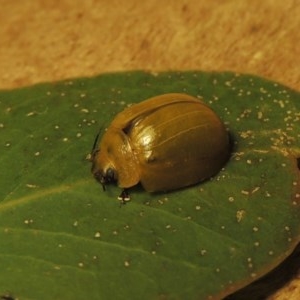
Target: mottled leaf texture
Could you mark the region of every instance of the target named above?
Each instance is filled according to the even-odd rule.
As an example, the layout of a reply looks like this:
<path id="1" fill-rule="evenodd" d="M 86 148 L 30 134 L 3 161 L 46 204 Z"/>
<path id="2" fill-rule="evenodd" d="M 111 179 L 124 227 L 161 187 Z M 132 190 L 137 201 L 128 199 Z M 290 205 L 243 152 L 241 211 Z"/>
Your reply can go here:
<path id="1" fill-rule="evenodd" d="M 174 72 L 152 74 L 143 72 L 126 73 L 106 74 L 91 78 L 82 78 L 38 85 L 9 91 L 0 91 L 0 165 L 0 295 L 24 299 L 115 299 L 220 299 L 257 279 L 275 267 L 289 255 L 300 240 L 300 184 L 299 180 L 300 150 L 300 94 L 277 83 L 253 76 L 230 73 Z M 149 194 L 139 186 L 130 190 L 132 202 L 121 207 L 117 199 L 120 189 L 110 185 L 105 193 L 90 173 L 90 163 L 86 158 L 100 129 L 102 133 L 117 113 L 129 105 L 168 92 L 183 92 L 201 98 L 212 107 L 225 123 L 231 135 L 233 145 L 231 158 L 217 176 L 203 183 L 174 192 Z"/>

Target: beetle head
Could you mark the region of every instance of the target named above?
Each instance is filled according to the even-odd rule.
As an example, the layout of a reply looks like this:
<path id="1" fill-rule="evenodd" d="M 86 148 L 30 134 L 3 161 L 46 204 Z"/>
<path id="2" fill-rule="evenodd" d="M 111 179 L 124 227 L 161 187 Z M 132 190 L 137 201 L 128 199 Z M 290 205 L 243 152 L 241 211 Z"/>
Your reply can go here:
<path id="1" fill-rule="evenodd" d="M 140 179 L 137 161 L 135 154 L 132 150 L 128 137 L 125 132 L 117 128 L 111 127 L 104 133 L 100 143 L 98 143 L 98 138 L 96 138 L 91 155 L 92 169 L 92 173 L 96 180 L 101 183 L 104 190 L 106 185 L 112 183 L 117 183 L 118 186 L 122 188 L 127 188 L 137 184 Z"/>
<path id="2" fill-rule="evenodd" d="M 97 148 L 99 141 L 99 134 L 98 134 L 95 139 L 92 150 L 90 156 L 90 160 L 93 164 L 92 165 L 92 171 L 94 178 L 102 185 L 104 192 L 105 190 L 105 186 L 110 183 L 112 183 L 116 181 L 116 171 L 114 167 L 107 165 L 108 158 L 105 152 L 106 151 L 102 151 L 102 156 L 100 152 L 101 152 L 99 148 Z"/>
<path id="3" fill-rule="evenodd" d="M 108 184 L 112 183 L 116 181 L 116 172 L 114 168 L 110 167 L 108 167 L 105 171 L 103 170 L 98 170 L 93 173 L 94 177 L 102 186 L 104 191 L 105 191 L 105 186 Z"/>

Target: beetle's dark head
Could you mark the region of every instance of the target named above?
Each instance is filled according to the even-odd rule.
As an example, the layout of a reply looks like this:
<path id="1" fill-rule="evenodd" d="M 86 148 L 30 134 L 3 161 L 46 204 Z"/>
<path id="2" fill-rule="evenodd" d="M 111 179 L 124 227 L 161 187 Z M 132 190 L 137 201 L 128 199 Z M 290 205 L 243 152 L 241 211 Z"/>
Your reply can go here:
<path id="1" fill-rule="evenodd" d="M 105 186 L 116 181 L 116 172 L 115 168 L 109 165 L 108 164 L 108 158 L 105 151 L 100 151 L 100 150 L 97 146 L 99 142 L 99 137 L 100 133 L 96 136 L 90 156 L 90 161 L 92 162 L 92 166 L 91 170 L 95 179 L 102 185 L 104 192 L 105 190 Z"/>
<path id="2" fill-rule="evenodd" d="M 105 170 L 106 171 L 102 170 L 98 170 L 94 172 L 93 171 L 94 178 L 102 185 L 104 192 L 105 190 L 105 186 L 108 184 L 116 182 L 116 174 L 115 170 L 111 167 L 110 167 Z"/>

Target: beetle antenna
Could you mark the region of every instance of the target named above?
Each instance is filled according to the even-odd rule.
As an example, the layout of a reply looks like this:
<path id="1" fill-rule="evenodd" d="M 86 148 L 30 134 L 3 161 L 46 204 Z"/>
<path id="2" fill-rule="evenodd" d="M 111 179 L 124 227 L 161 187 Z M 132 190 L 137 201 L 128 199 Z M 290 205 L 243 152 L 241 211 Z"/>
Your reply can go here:
<path id="1" fill-rule="evenodd" d="M 95 138 L 92 149 L 91 154 L 92 156 L 93 154 L 94 153 L 99 140 L 100 134 L 103 130 L 102 131 L 103 127 L 104 126 L 101 126 L 98 133 Z"/>
<path id="2" fill-rule="evenodd" d="M 103 174 L 100 178 L 100 182 L 102 186 L 104 192 L 105 190 L 106 192 L 105 184 L 106 182 L 104 177 Z"/>
<path id="3" fill-rule="evenodd" d="M 91 152 L 92 155 L 95 151 L 96 146 L 97 146 L 100 134 L 100 130 L 99 132 L 96 136 L 94 142 Z"/>

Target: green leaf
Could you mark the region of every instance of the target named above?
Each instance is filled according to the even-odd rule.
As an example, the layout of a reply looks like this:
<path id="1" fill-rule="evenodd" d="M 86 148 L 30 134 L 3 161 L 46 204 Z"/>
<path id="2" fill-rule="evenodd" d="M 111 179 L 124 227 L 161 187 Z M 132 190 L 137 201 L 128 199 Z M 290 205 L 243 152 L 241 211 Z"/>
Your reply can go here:
<path id="1" fill-rule="evenodd" d="M 0 151 L 1 155 L 0 194 L 0 295 L 10 295 L 22 299 L 219 299 L 259 278 L 279 264 L 294 248 L 300 238 L 300 182 L 299 178 L 300 136 L 300 94 L 276 83 L 252 76 L 229 73 L 209 73 L 195 72 L 150 74 L 142 72 L 107 74 L 92 78 L 77 79 L 0 92 Z M 131 190 L 131 202 L 120 208 L 117 198 L 120 189 L 110 185 L 105 193 L 92 177 L 89 162 L 85 159 L 92 147 L 96 134 L 107 127 L 115 115 L 128 105 L 167 92 L 182 92 L 203 98 L 223 120 L 230 131 L 234 144 L 231 158 L 223 170 L 211 180 L 176 192 L 152 194 L 147 193 L 139 186 Z"/>

